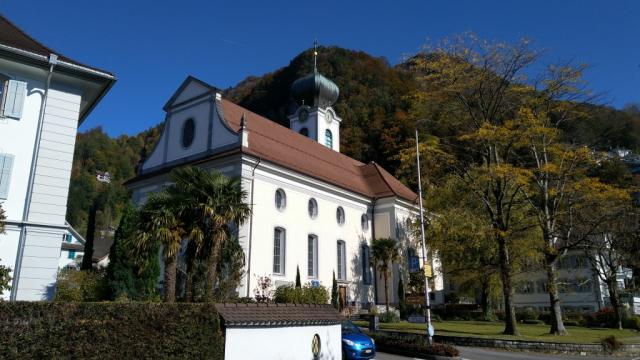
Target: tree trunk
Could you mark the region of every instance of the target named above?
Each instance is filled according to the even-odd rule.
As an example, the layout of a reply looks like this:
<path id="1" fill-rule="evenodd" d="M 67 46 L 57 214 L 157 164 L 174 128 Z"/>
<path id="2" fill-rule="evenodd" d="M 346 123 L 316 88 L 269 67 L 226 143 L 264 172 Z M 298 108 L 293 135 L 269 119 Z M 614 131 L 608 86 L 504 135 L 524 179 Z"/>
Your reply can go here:
<path id="1" fill-rule="evenodd" d="M 383 272 L 384 280 L 385 299 L 386 309 L 387 314 L 389 312 L 389 308 L 388 289 L 388 275 L 387 271 L 385 271 Z"/>
<path id="2" fill-rule="evenodd" d="M 204 301 L 206 302 L 210 302 L 214 301 L 214 294 L 215 286 L 218 274 L 217 273 L 217 265 L 219 261 L 219 256 L 223 243 L 219 242 L 213 245 L 213 248 L 211 253 L 207 260 L 207 269 L 208 271 L 206 285 L 206 289 Z"/>
<path id="3" fill-rule="evenodd" d="M 512 273 L 511 262 L 506 240 L 503 236 L 497 235 L 497 239 L 499 247 L 499 258 L 501 277 L 503 288 L 505 319 L 505 328 L 502 334 L 520 336 L 517 327 L 517 323 L 513 298 L 514 293 L 512 285 Z"/>
<path id="4" fill-rule="evenodd" d="M 165 302 L 170 303 L 175 302 L 176 286 L 177 264 L 177 254 L 167 258 L 165 258 L 164 281 L 164 294 Z"/>
<path id="5" fill-rule="evenodd" d="M 567 332 L 563 322 L 562 310 L 560 305 L 560 301 L 558 293 L 556 266 L 557 255 L 547 253 L 545 256 L 545 261 L 544 265 L 547 275 L 547 289 L 550 301 L 550 311 L 551 319 L 550 334 L 561 335 L 567 335 Z"/>
<path id="6" fill-rule="evenodd" d="M 190 242 L 187 246 L 187 265 L 186 272 L 187 270 L 185 285 L 185 302 L 193 302 L 193 289 L 194 277 L 196 250 L 194 245 Z"/>
<path id="7" fill-rule="evenodd" d="M 94 251 L 93 251 L 95 239 L 96 226 L 97 200 L 92 205 L 89 210 L 88 218 L 87 227 L 86 239 L 84 247 L 84 252 L 81 266 L 81 270 L 92 270 L 93 266 L 92 259 Z"/>
<path id="8" fill-rule="evenodd" d="M 490 317 L 489 310 L 489 277 L 484 275 L 481 279 L 481 291 L 480 295 L 481 297 L 481 302 L 482 316 L 484 320 L 489 320 L 491 316 Z"/>
<path id="9" fill-rule="evenodd" d="M 615 276 L 615 271 L 614 273 L 614 277 L 607 279 L 606 283 L 608 287 L 608 290 L 611 304 L 614 311 L 615 319 L 616 324 L 617 328 L 621 330 L 622 328 L 622 311 L 623 311 L 621 303 L 617 286 L 617 282 Z"/>

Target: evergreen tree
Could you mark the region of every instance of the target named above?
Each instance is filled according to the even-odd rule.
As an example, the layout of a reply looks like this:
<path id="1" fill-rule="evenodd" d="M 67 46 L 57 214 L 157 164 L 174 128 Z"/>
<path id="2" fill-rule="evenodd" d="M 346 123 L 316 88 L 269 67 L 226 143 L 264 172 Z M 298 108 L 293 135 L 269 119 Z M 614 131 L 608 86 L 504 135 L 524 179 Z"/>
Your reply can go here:
<path id="1" fill-rule="evenodd" d="M 404 320 L 405 319 L 406 319 L 408 314 L 407 313 L 406 296 L 403 281 L 401 277 L 399 280 L 397 293 L 397 295 L 398 293 L 400 318 Z"/>
<path id="2" fill-rule="evenodd" d="M 150 298 L 154 294 L 159 274 L 159 265 L 158 250 L 157 246 L 151 248 L 140 256 L 132 257 L 131 246 L 131 240 L 138 227 L 138 212 L 130 202 L 124 209 L 120 223 L 115 235 L 114 242 L 110 250 L 110 262 L 107 271 L 107 280 L 110 296 L 114 300 L 120 298 L 125 298 L 137 300 L 145 300 Z"/>
<path id="3" fill-rule="evenodd" d="M 340 310 L 338 296 L 339 298 L 338 292 L 338 288 L 337 281 L 335 275 L 335 270 L 333 273 L 332 287 L 331 296 L 331 303 L 336 309 Z"/>
<path id="4" fill-rule="evenodd" d="M 297 266 L 296 278 L 295 283 L 295 287 L 297 288 L 301 288 L 301 282 L 300 275 L 299 266 Z"/>

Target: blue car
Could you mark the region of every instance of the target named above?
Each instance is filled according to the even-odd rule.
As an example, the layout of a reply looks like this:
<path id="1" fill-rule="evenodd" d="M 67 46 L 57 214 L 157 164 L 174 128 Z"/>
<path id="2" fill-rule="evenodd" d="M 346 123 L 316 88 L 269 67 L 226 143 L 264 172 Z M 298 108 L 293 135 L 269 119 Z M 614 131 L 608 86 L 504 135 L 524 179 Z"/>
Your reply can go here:
<path id="1" fill-rule="evenodd" d="M 342 324 L 342 355 L 343 359 L 354 360 L 367 359 L 371 359 L 375 357 L 376 351 L 374 340 L 370 337 L 366 335 L 355 325 L 350 321 L 344 321 Z"/>

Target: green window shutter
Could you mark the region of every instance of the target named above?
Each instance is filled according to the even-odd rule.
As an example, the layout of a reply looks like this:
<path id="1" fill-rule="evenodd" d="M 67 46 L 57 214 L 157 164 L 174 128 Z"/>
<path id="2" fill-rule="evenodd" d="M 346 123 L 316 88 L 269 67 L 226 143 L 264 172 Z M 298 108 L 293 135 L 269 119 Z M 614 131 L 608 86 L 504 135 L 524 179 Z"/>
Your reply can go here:
<path id="1" fill-rule="evenodd" d="M 19 81 L 13 80 L 9 80 L 8 82 L 6 95 L 5 96 L 3 114 L 4 116 L 19 119 L 21 118 L 22 114 L 23 107 L 26 96 L 27 86 L 26 82 Z"/>
<path id="2" fill-rule="evenodd" d="M 5 154 L 0 154 L 0 199 L 7 199 L 9 194 L 9 187 L 12 169 L 14 159 L 13 155 Z"/>

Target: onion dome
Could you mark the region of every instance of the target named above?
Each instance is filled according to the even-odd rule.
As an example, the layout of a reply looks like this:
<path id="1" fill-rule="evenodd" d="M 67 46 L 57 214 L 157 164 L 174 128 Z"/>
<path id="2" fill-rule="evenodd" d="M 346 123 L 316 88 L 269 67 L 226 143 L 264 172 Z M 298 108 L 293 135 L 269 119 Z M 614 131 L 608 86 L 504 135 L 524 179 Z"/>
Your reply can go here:
<path id="1" fill-rule="evenodd" d="M 292 85 L 291 90 L 292 95 L 299 105 L 305 104 L 306 105 L 325 108 L 331 106 L 337 101 L 339 94 L 339 89 L 336 84 L 318 72 L 316 71 L 296 80 Z"/>

